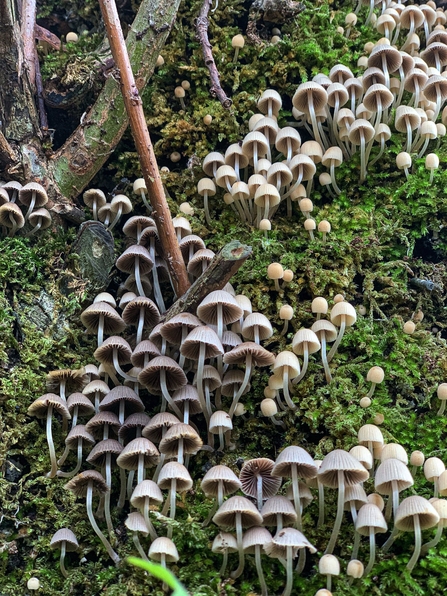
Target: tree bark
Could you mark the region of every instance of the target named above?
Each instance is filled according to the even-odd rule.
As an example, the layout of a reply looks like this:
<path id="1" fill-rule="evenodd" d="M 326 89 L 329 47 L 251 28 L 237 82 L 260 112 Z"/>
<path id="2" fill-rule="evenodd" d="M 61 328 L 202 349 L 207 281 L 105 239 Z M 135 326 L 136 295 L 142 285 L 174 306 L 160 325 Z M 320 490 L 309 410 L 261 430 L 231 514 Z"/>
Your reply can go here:
<path id="1" fill-rule="evenodd" d="M 39 120 L 33 93 L 23 59 L 23 42 L 20 35 L 20 18 L 16 0 L 0 0 L 0 58 L 2 65 L 0 72 L 0 131 L 18 157 L 5 172 L 5 177 L 25 182 L 36 180 L 45 186 L 50 200 L 47 207 L 77 224 L 84 220 L 83 211 L 76 203 L 76 199 L 107 160 L 121 138 L 128 124 L 116 70 L 110 75 L 96 101 L 84 117 L 82 122 L 61 148 L 48 158 L 43 152 L 40 142 Z M 127 37 L 126 44 L 138 89 L 143 89 L 153 71 L 156 60 L 173 24 L 180 0 L 143 0 Z M 0 163 L 11 163 L 10 151 L 4 152 L 0 141 Z"/>

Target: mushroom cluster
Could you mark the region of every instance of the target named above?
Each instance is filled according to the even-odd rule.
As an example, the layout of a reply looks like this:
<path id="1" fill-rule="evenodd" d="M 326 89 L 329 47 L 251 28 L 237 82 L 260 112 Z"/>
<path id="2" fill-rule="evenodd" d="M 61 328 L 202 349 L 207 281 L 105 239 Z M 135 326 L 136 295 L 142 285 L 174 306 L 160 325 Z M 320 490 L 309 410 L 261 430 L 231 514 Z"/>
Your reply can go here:
<path id="1" fill-rule="evenodd" d="M 357 77 L 346 65 L 336 64 L 331 69 L 328 76 L 318 72 L 311 81 L 300 83 L 292 99 L 294 121 L 281 128 L 278 123 L 283 101 L 275 89 L 265 89 L 257 103 L 258 112 L 251 117 L 248 124 L 249 130 L 241 142 L 229 145 L 224 154 L 214 151 L 208 154 L 203 161 L 203 171 L 207 177 L 200 180 L 197 187 L 198 194 L 203 197 L 206 221 L 210 222 L 208 199 L 223 189 L 224 202 L 232 207 L 242 221 L 268 232 L 275 212 L 284 204 L 287 217 L 291 217 L 293 201 L 297 203 L 305 219 L 303 225 L 313 241 L 315 229 L 322 233 L 322 241 L 331 230 L 331 224 L 323 219 L 317 225 L 311 214 L 314 210 L 312 189 L 319 184 L 319 195 L 328 198 L 342 193 L 336 178 L 336 168 L 360 152 L 360 183 L 366 179 L 368 163 L 374 153 L 371 165 L 380 159 L 390 138 L 404 146 L 396 158 L 396 164 L 408 178 L 413 160 L 426 156 L 425 167 L 430 172 L 429 183 L 433 182 L 434 172 L 439 166 L 439 157 L 434 153 L 427 153 L 430 143 L 434 150 L 439 147 L 439 139 L 446 135 L 447 108 L 443 108 L 447 95 L 447 44 L 444 12 L 431 1 L 419 6 L 382 2 L 382 13 L 374 24 L 382 39 L 365 44 L 365 55 L 360 57 L 357 64 Z M 351 12 L 347 17 L 347 37 L 357 21 L 357 15 Z M 372 20 L 375 3 L 371 0 L 370 13 L 366 23 Z M 311 138 L 302 143 L 302 136 Z M 440 113 L 442 122 L 437 122 Z"/>
<path id="2" fill-rule="evenodd" d="M 44 206 L 48 203 L 48 197 L 45 188 L 40 184 L 36 182 L 29 182 L 22 186 L 21 182 L 13 181 L 5 182 L 0 180 L 0 224 L 4 235 L 12 237 L 27 224 L 29 224 L 29 229 L 25 235 L 32 236 L 40 230 L 44 230 L 50 227 L 52 221 L 50 213 Z"/>

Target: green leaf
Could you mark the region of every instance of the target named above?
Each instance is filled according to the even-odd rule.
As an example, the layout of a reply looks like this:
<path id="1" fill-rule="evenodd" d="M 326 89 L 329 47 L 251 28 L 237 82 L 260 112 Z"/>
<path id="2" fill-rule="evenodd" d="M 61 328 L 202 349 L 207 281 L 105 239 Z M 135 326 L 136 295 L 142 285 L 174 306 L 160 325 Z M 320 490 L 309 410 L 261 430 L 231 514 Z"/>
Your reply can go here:
<path id="1" fill-rule="evenodd" d="M 128 557 L 127 562 L 133 565 L 141 568 L 166 583 L 173 591 L 172 596 L 189 596 L 189 594 L 172 572 L 161 565 L 154 563 L 135 557 Z"/>

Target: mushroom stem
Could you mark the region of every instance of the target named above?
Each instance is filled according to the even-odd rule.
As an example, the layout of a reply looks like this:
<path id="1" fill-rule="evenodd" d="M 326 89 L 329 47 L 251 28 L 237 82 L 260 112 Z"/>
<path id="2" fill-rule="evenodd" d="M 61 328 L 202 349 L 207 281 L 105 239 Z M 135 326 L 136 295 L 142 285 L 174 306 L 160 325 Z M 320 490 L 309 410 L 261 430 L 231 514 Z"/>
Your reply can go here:
<path id="1" fill-rule="evenodd" d="M 141 545 L 137 532 L 132 532 L 132 537 L 134 544 L 142 559 L 146 560 L 144 561 L 149 561 L 149 560 L 144 550 Z"/>
<path id="2" fill-rule="evenodd" d="M 335 173 L 335 164 L 333 160 L 331 160 L 330 170 L 331 182 L 334 189 L 338 196 L 339 195 L 341 194 L 341 191 L 336 182 Z"/>
<path id="3" fill-rule="evenodd" d="M 319 508 L 319 515 L 317 525 L 317 527 L 322 527 L 324 524 L 325 513 L 324 506 L 324 485 L 317 479 L 318 488 Z"/>
<path id="4" fill-rule="evenodd" d="M 357 559 L 358 558 L 358 554 L 360 543 L 360 538 L 361 538 L 360 534 L 356 531 L 355 531 L 353 548 L 351 556 L 351 560 Z"/>
<path id="5" fill-rule="evenodd" d="M 241 575 L 244 569 L 245 561 L 243 547 L 242 529 L 241 518 L 241 513 L 237 511 L 236 516 L 236 524 L 235 522 L 236 529 L 236 533 L 237 545 L 239 557 L 239 563 L 238 567 L 235 571 L 231 573 L 231 579 L 237 579 Z"/>
<path id="6" fill-rule="evenodd" d="M 149 512 L 149 508 L 150 502 L 149 497 L 145 496 L 145 504 L 143 510 L 143 516 L 152 541 L 153 541 L 158 537 L 154 527 L 150 519 Z"/>
<path id="7" fill-rule="evenodd" d="M 223 556 L 222 565 L 220 570 L 219 573 L 220 576 L 224 576 L 226 571 L 226 569 L 228 562 L 228 549 L 225 549 L 222 554 Z"/>
<path id="8" fill-rule="evenodd" d="M 399 533 L 399 530 L 394 526 L 392 531 L 386 542 L 383 544 L 382 548 L 382 552 L 386 553 L 389 550 L 396 539 Z"/>
<path id="9" fill-rule="evenodd" d="M 436 546 L 439 542 L 442 536 L 443 532 L 443 526 L 440 524 L 438 524 L 437 530 L 434 538 L 430 541 L 424 544 L 421 548 L 421 554 L 423 555 L 427 553 L 430 549 Z"/>
<path id="10" fill-rule="evenodd" d="M 87 514 L 91 525 L 93 529 L 97 535 L 100 539 L 116 566 L 120 562 L 120 558 L 116 552 L 113 549 L 111 545 L 98 526 L 94 517 L 92 509 L 93 482 L 94 481 L 90 480 L 87 487 L 86 500 L 86 504 Z"/>
<path id="11" fill-rule="evenodd" d="M 292 591 L 293 583 L 293 546 L 287 546 L 286 565 L 287 578 L 286 585 L 285 589 L 282 596 L 290 596 Z"/>
<path id="12" fill-rule="evenodd" d="M 375 561 L 375 555 L 376 549 L 375 538 L 374 529 L 371 527 L 369 530 L 370 553 L 370 557 L 369 562 L 364 572 L 364 577 L 366 577 L 371 571 L 374 565 Z"/>
<path id="13" fill-rule="evenodd" d="M 77 462 L 76 466 L 72 471 L 68 472 L 63 472 L 59 470 L 57 472 L 58 477 L 70 478 L 77 474 L 81 468 L 82 462 L 82 437 L 79 437 L 77 447 Z M 63 464 L 62 457 L 58 462 L 59 466 Z"/>
<path id="14" fill-rule="evenodd" d="M 343 470 L 338 470 L 338 499 L 337 514 L 336 518 L 329 543 L 325 552 L 325 554 L 332 554 L 337 540 L 343 517 L 344 505 L 345 485 L 344 478 L 344 474 Z"/>
<path id="15" fill-rule="evenodd" d="M 113 364 L 115 369 L 118 374 L 126 380 L 133 382 L 137 381 L 137 377 L 134 377 L 129 375 L 123 371 L 119 363 L 118 356 L 118 350 L 114 347 L 113 354 Z"/>
<path id="16" fill-rule="evenodd" d="M 108 531 L 110 537 L 114 536 L 114 531 L 113 524 L 111 518 L 110 507 L 111 485 L 112 481 L 111 468 L 111 454 L 107 452 L 106 456 L 105 469 L 105 478 L 108 489 L 104 496 L 104 512 Z"/>
<path id="17" fill-rule="evenodd" d="M 327 356 L 327 362 L 330 363 L 332 359 L 336 352 L 338 347 L 340 344 L 344 334 L 346 326 L 346 320 L 345 315 L 341 315 L 341 322 L 339 330 L 338 335 L 335 342 L 332 347 Z"/>
<path id="18" fill-rule="evenodd" d="M 283 372 L 283 388 L 284 398 L 286 402 L 288 407 L 292 410 L 296 410 L 297 409 L 296 405 L 292 402 L 290 395 L 289 388 L 289 370 L 287 366 L 285 366 Z"/>
<path id="19" fill-rule="evenodd" d="M 261 588 L 261 592 L 262 596 L 268 596 L 268 591 L 263 572 L 261 557 L 261 553 L 260 546 L 256 544 L 255 549 L 255 559 L 256 567 L 258 575 L 259 583 Z"/>
<path id="20" fill-rule="evenodd" d="M 326 381 L 328 384 L 332 382 L 332 378 L 327 358 L 326 347 L 326 336 L 325 331 L 320 332 L 321 353 L 322 363 L 324 368 Z"/>
<path id="21" fill-rule="evenodd" d="M 61 545 L 60 562 L 60 568 L 62 575 L 66 578 L 68 577 L 68 573 L 65 567 L 64 562 L 66 551 L 66 541 L 64 540 Z"/>
<path id="22" fill-rule="evenodd" d="M 116 215 L 114 219 L 108 228 L 108 230 L 110 233 L 118 222 L 122 214 L 122 205 L 120 204 Z"/>
<path id="23" fill-rule="evenodd" d="M 419 558 L 420 553 L 421 549 L 421 532 L 419 516 L 416 515 L 413 517 L 414 523 L 415 545 L 413 554 L 411 558 L 406 567 L 410 573 L 411 573 Z"/>
<path id="24" fill-rule="evenodd" d="M 57 468 L 58 468 L 53 438 L 52 435 L 52 416 L 53 408 L 52 404 L 50 404 L 47 411 L 46 424 L 46 432 L 51 464 L 51 470 L 45 475 L 49 478 L 54 478 L 57 473 Z"/>
<path id="25" fill-rule="evenodd" d="M 307 371 L 309 357 L 308 346 L 307 342 L 304 342 L 303 366 L 302 367 L 301 372 L 297 377 L 293 379 L 293 383 L 294 385 L 298 383 L 305 375 Z"/>
<path id="26" fill-rule="evenodd" d="M 145 296 L 145 295 L 141 280 L 140 271 L 139 256 L 137 255 L 135 256 L 134 267 L 134 272 L 135 280 L 139 296 Z"/>
<path id="27" fill-rule="evenodd" d="M 236 395 L 233 400 L 229 413 L 230 419 L 232 419 L 235 410 L 237 405 L 240 398 L 243 394 L 249 382 L 251 376 L 252 366 L 252 355 L 248 354 L 247 356 L 245 373 L 243 381 Z"/>
<path id="28" fill-rule="evenodd" d="M 375 163 L 380 159 L 384 152 L 385 146 L 385 140 L 383 136 L 381 136 L 380 141 L 380 150 L 378 154 L 370 163 L 371 166 Z"/>
<path id="29" fill-rule="evenodd" d="M 437 413 L 438 417 L 440 415 L 443 415 L 445 410 L 447 400 L 443 400 L 441 403 L 441 405 Z"/>
<path id="30" fill-rule="evenodd" d="M 206 347 L 205 344 L 201 343 L 200 346 L 198 363 L 197 364 L 197 387 L 198 395 L 202 410 L 206 420 L 208 428 L 211 415 L 211 411 L 208 410 L 206 401 L 204 393 L 203 378 L 203 372 L 205 357 L 205 351 Z"/>
<path id="31" fill-rule="evenodd" d="M 170 406 L 173 411 L 180 421 L 182 418 L 182 414 L 176 403 L 172 399 L 167 388 L 166 381 L 166 370 L 161 368 L 160 375 L 160 385 L 163 397 Z"/>
<path id="32" fill-rule="evenodd" d="M 295 527 L 300 531 L 302 531 L 302 525 L 301 506 L 300 497 L 299 484 L 297 470 L 297 466 L 292 463 L 291 469 L 292 467 L 292 479 L 293 497 L 295 510 L 297 517 L 297 519 L 295 523 Z"/>
<path id="33" fill-rule="evenodd" d="M 32 198 L 29 207 L 25 216 L 25 218 L 27 221 L 34 208 L 36 199 L 36 192 L 34 189 L 32 192 Z"/>
<path id="34" fill-rule="evenodd" d="M 171 481 L 171 486 L 169 495 L 169 499 L 170 517 L 173 521 L 175 519 L 176 509 L 176 480 L 174 477 Z M 173 526 L 169 525 L 167 532 L 167 537 L 172 539 L 173 530 Z"/>

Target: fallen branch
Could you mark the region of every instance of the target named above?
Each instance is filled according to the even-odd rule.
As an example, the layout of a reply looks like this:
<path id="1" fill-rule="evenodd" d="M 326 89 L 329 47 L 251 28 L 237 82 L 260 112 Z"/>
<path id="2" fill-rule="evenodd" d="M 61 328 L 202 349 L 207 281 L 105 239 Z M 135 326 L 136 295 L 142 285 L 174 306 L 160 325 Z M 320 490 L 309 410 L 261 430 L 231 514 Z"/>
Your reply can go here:
<path id="1" fill-rule="evenodd" d="M 167 264 L 174 290 L 177 296 L 182 296 L 190 286 L 186 269 L 177 240 L 169 208 L 166 199 L 154 152 L 146 122 L 141 99 L 133 74 L 118 14 L 114 0 L 100 0 L 101 9 L 114 61 L 119 71 L 119 81 L 136 148 L 138 153 L 142 172 L 146 185 L 153 210 L 152 215 L 156 223 L 163 256 Z"/>
<path id="2" fill-rule="evenodd" d="M 48 30 L 36 24 L 35 23 L 34 30 L 34 37 L 39 40 L 44 41 L 48 44 L 54 49 L 58 51 L 61 49 L 61 42 L 59 38 Z"/>
<path id="3" fill-rule="evenodd" d="M 0 164 L 2 167 L 2 169 L 7 169 L 18 162 L 18 157 L 11 146 L 6 139 L 0 130 Z"/>
<path id="4" fill-rule="evenodd" d="M 23 0 L 22 7 L 22 18 L 21 31 L 23 42 L 24 61 L 25 67 L 28 71 L 28 75 L 30 84 L 34 89 L 35 83 L 35 35 L 36 13 L 36 0 Z"/>
<path id="5" fill-rule="evenodd" d="M 213 291 L 222 289 L 231 278 L 252 254 L 252 247 L 242 244 L 238 241 L 234 240 L 224 246 L 220 252 L 212 259 L 209 266 L 201 276 L 194 282 L 186 293 L 170 307 L 163 317 L 163 321 L 167 321 L 176 315 L 182 312 L 189 312 L 195 314 L 197 307 L 206 295 Z"/>
<path id="6" fill-rule="evenodd" d="M 224 108 L 229 109 L 232 104 L 232 100 L 228 98 L 221 86 L 220 81 L 219 73 L 216 66 L 212 52 L 211 45 L 208 38 L 208 15 L 212 0 L 204 0 L 198 17 L 195 22 L 195 26 L 198 38 L 201 44 L 205 63 L 209 71 L 212 85 L 210 89 L 210 93 L 212 97 L 217 97 Z"/>

